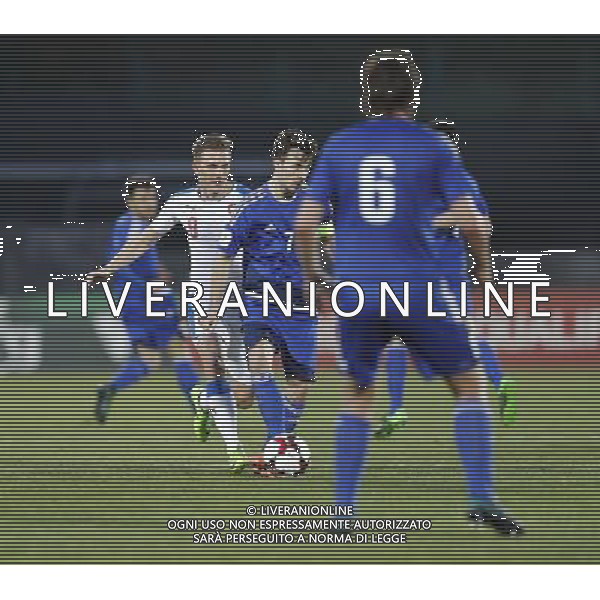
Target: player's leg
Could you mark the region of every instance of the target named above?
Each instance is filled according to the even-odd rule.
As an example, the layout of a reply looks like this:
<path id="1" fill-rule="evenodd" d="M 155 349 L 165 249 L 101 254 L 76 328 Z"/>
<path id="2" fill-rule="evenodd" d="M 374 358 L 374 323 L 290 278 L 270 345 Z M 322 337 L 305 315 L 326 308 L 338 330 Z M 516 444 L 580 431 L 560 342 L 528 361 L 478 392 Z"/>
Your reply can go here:
<path id="1" fill-rule="evenodd" d="M 200 442 L 207 442 L 214 422 L 227 447 L 231 448 L 235 442 L 235 435 L 236 427 L 230 427 L 231 399 L 223 388 L 223 381 L 218 362 L 219 351 L 219 344 L 216 334 L 207 330 L 199 315 L 190 309 L 187 318 L 187 330 L 193 345 L 195 371 L 202 374 L 198 376 L 198 382 L 191 392 L 192 400 L 195 406 L 196 414 L 194 420 L 194 433 Z M 230 431 L 234 432 L 232 441 Z"/>
<path id="2" fill-rule="evenodd" d="M 125 363 L 111 380 L 97 389 L 97 395 L 95 413 L 97 422 L 104 424 L 108 417 L 113 398 L 120 392 L 136 384 L 149 376 L 152 370 L 158 367 L 161 362 L 161 353 L 155 346 L 151 335 L 138 319 L 131 322 L 125 322 L 133 351 Z"/>
<path id="3" fill-rule="evenodd" d="M 290 434 L 294 432 L 306 408 L 306 400 L 309 392 L 312 387 L 312 381 L 306 379 L 307 375 L 289 376 L 285 384 L 285 394 L 286 402 L 284 407 L 283 428 L 283 433 Z"/>
<path id="4" fill-rule="evenodd" d="M 508 425 L 512 424 L 515 421 L 517 408 L 516 399 L 516 386 L 514 380 L 506 377 L 496 350 L 487 340 L 480 337 L 478 341 L 479 359 L 481 364 L 489 381 L 500 397 L 501 404 L 500 411 L 503 422 Z"/>
<path id="5" fill-rule="evenodd" d="M 336 419 L 335 432 L 335 494 L 334 501 L 336 505 L 345 505 L 354 507 L 353 515 L 357 514 L 358 495 L 360 486 L 364 473 L 371 435 L 374 397 L 374 393 L 372 384 L 365 386 L 349 380 L 345 385 L 344 396 L 347 400 L 346 406 Z"/>
<path id="6" fill-rule="evenodd" d="M 284 387 L 284 399 L 283 428 L 282 433 L 287 434 L 292 434 L 295 430 L 305 410 L 307 397 L 313 385 L 315 374 L 312 364 L 299 361 L 296 356 L 290 352 L 289 348 L 285 347 L 282 350 L 282 356 L 284 371 L 286 377 L 286 381 Z"/>
<path id="7" fill-rule="evenodd" d="M 194 316 L 190 321 L 190 327 L 191 337 L 194 348 L 193 352 L 194 358 L 195 370 L 202 375 L 198 377 L 198 382 L 191 392 L 191 397 L 195 407 L 194 431 L 200 442 L 206 442 L 211 431 L 212 415 L 212 403 L 211 398 L 218 395 L 217 390 L 218 381 L 217 376 L 218 345 L 216 337 L 197 323 Z"/>
<path id="8" fill-rule="evenodd" d="M 190 351 L 186 346 L 185 340 L 180 336 L 176 336 L 169 344 L 167 348 L 167 354 L 174 372 L 180 389 L 185 398 L 187 399 L 191 409 L 195 414 L 197 409 L 193 396 L 193 391 L 199 384 L 200 379 Z"/>
<path id="9" fill-rule="evenodd" d="M 197 414 L 194 425 L 195 433 L 202 442 L 207 440 L 211 430 L 211 422 L 215 425 L 225 444 L 228 454 L 235 451 L 239 442 L 237 436 L 237 420 L 230 396 L 223 394 L 219 377 L 218 363 L 220 350 L 217 334 L 196 327 L 194 341 L 201 357 L 203 378 L 201 384 L 195 387 L 192 393 L 197 407 Z"/>
<path id="10" fill-rule="evenodd" d="M 494 481 L 492 419 L 489 407 L 486 376 L 480 367 L 476 367 L 465 372 L 451 375 L 447 379 L 456 400 L 454 419 L 455 438 L 467 480 L 470 502 L 473 506 L 490 505 L 496 503 Z"/>
<path id="11" fill-rule="evenodd" d="M 268 335 L 268 331 L 259 323 L 251 321 L 245 325 L 245 337 L 249 352 L 248 356 L 253 385 L 253 396 L 257 403 L 266 429 L 265 445 L 273 438 L 283 432 L 285 415 L 285 402 L 282 390 L 275 376 L 274 369 L 275 349 L 270 340 L 262 337 Z M 264 460 L 263 451 L 251 459 L 254 474 L 264 477 L 275 477 L 274 473 L 269 469 Z"/>
<path id="12" fill-rule="evenodd" d="M 315 372 L 314 365 L 316 354 L 316 322 L 306 314 L 299 312 L 288 318 L 278 314 L 272 314 L 267 318 L 255 316 L 247 321 L 245 329 L 247 345 L 252 348 L 250 352 L 250 363 L 253 376 L 255 392 L 267 429 L 267 442 L 277 435 L 285 435 L 293 433 L 304 411 L 308 392 L 314 379 Z M 274 355 L 274 349 L 278 350 L 286 380 L 281 386 L 272 373 Z M 261 455 L 254 462 L 255 473 L 265 476 L 272 476 L 272 472 L 265 466 Z"/>
<path id="13" fill-rule="evenodd" d="M 500 411 L 504 424 L 511 424 L 516 419 L 516 397 L 514 381 L 505 377 L 502 366 L 495 348 L 486 340 L 478 335 L 477 344 L 478 363 L 483 367 L 486 376 L 491 385 L 499 394 L 501 403 Z M 446 295 L 453 306 L 453 310 L 457 312 L 460 301 L 462 279 L 451 278 L 445 282 L 446 291 Z M 470 311 L 470 303 L 468 305 Z"/>
<path id="14" fill-rule="evenodd" d="M 396 429 L 405 425 L 407 420 L 406 413 L 403 407 L 404 401 L 405 386 L 407 375 L 409 360 L 409 353 L 405 347 L 393 341 L 386 350 L 384 361 L 386 369 L 388 391 L 390 402 L 389 413 L 379 428 L 375 432 L 375 436 L 382 438 L 389 437 Z"/>
<path id="15" fill-rule="evenodd" d="M 288 434 L 292 433 L 296 427 L 305 409 L 307 396 L 315 379 L 317 348 L 317 322 L 306 313 L 301 311 L 296 311 L 290 319 L 276 313 L 272 319 L 273 338 L 280 354 L 286 379 L 283 389 L 284 410 L 283 417 L 283 433 Z"/>
<path id="16" fill-rule="evenodd" d="M 470 519 L 489 525 L 502 534 L 516 535 L 524 533 L 524 528 L 513 519 L 507 516 L 497 500 L 495 487 L 494 464 L 494 447 L 492 415 L 487 402 L 487 379 L 482 369 L 477 368 L 470 371 L 454 375 L 447 378 L 457 400 L 455 412 L 455 437 L 467 481 L 471 506 L 468 515 Z"/>
<path id="17" fill-rule="evenodd" d="M 230 387 L 231 394 L 215 396 L 210 400 L 212 404 L 211 409 L 214 421 L 225 443 L 229 460 L 231 474 L 237 474 L 244 470 L 249 463 L 242 446 L 238 430 L 237 408 L 245 408 L 251 406 L 252 400 L 252 379 L 249 367 L 241 319 L 228 318 L 220 321 L 215 329 L 218 347 L 218 356 L 219 364 Z"/>
<path id="18" fill-rule="evenodd" d="M 371 436 L 374 393 L 373 384 L 379 358 L 381 353 L 391 338 L 391 334 L 384 319 L 371 318 L 359 316 L 352 319 L 340 319 L 340 333 L 342 352 L 349 377 L 343 392 L 345 401 L 343 410 L 337 416 L 335 427 L 335 503 L 339 505 L 353 505 L 355 514 L 360 484 L 363 476 Z"/>
<path id="19" fill-rule="evenodd" d="M 252 407 L 253 397 L 252 379 L 248 362 L 248 353 L 244 336 L 245 325 L 240 318 L 227 317 L 221 321 L 217 329 L 218 353 L 218 368 L 223 377 L 217 380 L 217 389 L 231 392 L 235 401 L 234 406 L 241 409 Z"/>
<path id="20" fill-rule="evenodd" d="M 179 320 L 172 311 L 169 311 L 168 316 L 152 323 L 149 338 L 152 342 L 152 346 L 163 353 L 168 358 L 170 365 L 174 371 L 181 390 L 192 411 L 196 414 L 196 409 L 191 392 L 198 383 L 198 377 L 191 353 L 184 344 L 183 334 L 179 325 Z M 173 305 L 171 300 L 168 305 Z"/>
<path id="21" fill-rule="evenodd" d="M 249 364 L 252 375 L 253 387 L 253 396 L 256 400 L 267 431 L 267 440 L 279 434 L 283 430 L 284 407 L 284 401 L 273 371 L 274 349 L 270 341 L 266 339 L 261 339 L 262 329 L 254 328 L 251 323 L 246 325 L 246 342 L 249 349 Z"/>
<path id="22" fill-rule="evenodd" d="M 471 346 L 466 323 L 451 316 L 451 308 L 441 302 L 441 307 L 449 312 L 447 317 L 438 319 L 423 317 L 406 319 L 403 324 L 403 338 L 410 349 L 426 367 L 433 376 L 441 377 L 448 381 L 456 399 L 454 422 L 455 439 L 465 475 L 472 513 L 484 511 L 486 515 L 501 514 L 496 497 L 495 486 L 493 440 L 493 427 L 488 400 L 488 382 L 482 368 L 477 365 L 476 349 Z M 485 521 L 501 533 L 521 533 L 523 528 L 503 515 L 497 520 L 491 517 Z"/>
<path id="23" fill-rule="evenodd" d="M 481 337 L 478 341 L 479 360 L 489 381 L 495 390 L 499 390 L 503 377 L 503 373 L 495 351 L 489 343 Z"/>
<path id="24" fill-rule="evenodd" d="M 262 304 L 248 297 L 246 305 L 249 315 L 244 324 L 244 342 L 249 351 L 249 364 L 252 375 L 253 389 L 253 395 L 256 400 L 266 427 L 266 441 L 283 432 L 286 406 L 287 401 L 283 390 L 276 379 L 274 372 L 274 364 L 275 346 L 281 346 L 283 342 L 278 334 L 275 324 L 276 316 L 272 315 L 268 317 L 262 316 Z"/>

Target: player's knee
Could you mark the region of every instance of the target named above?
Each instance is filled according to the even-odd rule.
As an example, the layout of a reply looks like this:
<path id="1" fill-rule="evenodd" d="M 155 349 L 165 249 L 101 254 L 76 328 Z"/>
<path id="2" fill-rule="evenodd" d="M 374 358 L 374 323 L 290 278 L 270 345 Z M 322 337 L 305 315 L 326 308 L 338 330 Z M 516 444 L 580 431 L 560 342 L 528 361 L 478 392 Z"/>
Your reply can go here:
<path id="1" fill-rule="evenodd" d="M 481 368 L 478 366 L 468 371 L 454 375 L 448 379 L 450 387 L 456 399 L 459 400 L 467 399 L 470 401 L 486 401 L 488 393 L 488 383 L 485 374 Z"/>
<path id="2" fill-rule="evenodd" d="M 252 385 L 242 384 L 239 383 L 232 386 L 237 406 L 242 410 L 250 408 L 253 404 L 254 396 Z"/>
<path id="3" fill-rule="evenodd" d="M 350 379 L 347 383 L 346 390 L 345 411 L 365 419 L 372 418 L 374 410 L 374 402 L 375 392 L 373 384 L 354 379 Z"/>

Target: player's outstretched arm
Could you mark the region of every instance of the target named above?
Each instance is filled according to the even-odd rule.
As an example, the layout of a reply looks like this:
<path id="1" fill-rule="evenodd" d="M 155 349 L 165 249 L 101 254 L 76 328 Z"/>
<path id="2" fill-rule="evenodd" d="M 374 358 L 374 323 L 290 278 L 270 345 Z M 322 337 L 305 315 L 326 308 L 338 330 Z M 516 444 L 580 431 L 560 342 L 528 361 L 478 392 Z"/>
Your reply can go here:
<path id="1" fill-rule="evenodd" d="M 438 227 L 457 227 L 468 244 L 475 263 L 475 276 L 480 283 L 493 280 L 493 268 L 490 245 L 492 226 L 489 216 L 481 213 L 477 207 L 472 197 L 465 197 L 454 202 L 449 210 L 434 219 L 434 225 Z"/>
<path id="2" fill-rule="evenodd" d="M 152 247 L 162 236 L 163 232 L 154 230 L 150 227 L 140 233 L 130 238 L 116 255 L 111 260 L 107 265 L 100 269 L 87 274 L 86 279 L 87 283 L 94 283 L 108 280 L 114 274 L 118 271 L 128 266 Z"/>

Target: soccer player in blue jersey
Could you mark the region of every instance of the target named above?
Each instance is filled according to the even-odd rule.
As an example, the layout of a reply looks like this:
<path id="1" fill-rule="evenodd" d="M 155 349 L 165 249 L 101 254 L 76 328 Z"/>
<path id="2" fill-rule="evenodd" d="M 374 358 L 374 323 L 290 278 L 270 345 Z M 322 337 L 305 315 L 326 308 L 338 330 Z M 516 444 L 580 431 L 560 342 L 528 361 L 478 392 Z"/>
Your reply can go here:
<path id="1" fill-rule="evenodd" d="M 174 370 L 181 390 L 195 413 L 191 392 L 199 381 L 191 358 L 182 341 L 175 301 L 172 292 L 166 291 L 162 303 L 168 317 L 160 319 L 145 317 L 145 305 L 146 281 L 163 281 L 168 277 L 159 259 L 157 248 L 152 247 L 128 266 L 116 273 L 113 282 L 112 293 L 119 298 L 127 282 L 131 284 L 121 315 L 121 320 L 124 324 L 134 352 L 110 382 L 99 387 L 97 391 L 96 418 L 99 423 L 105 423 L 108 417 L 112 399 L 121 391 L 139 382 L 160 367 L 166 356 Z M 128 240 L 140 234 L 157 214 L 159 199 L 158 187 L 152 177 L 130 178 L 125 185 L 124 199 L 128 210 L 117 220 L 112 232 L 109 247 L 109 258 L 115 256 Z"/>
<path id="2" fill-rule="evenodd" d="M 192 339 L 197 350 L 203 357 L 201 384 L 192 392 L 197 409 L 194 428 L 201 440 L 207 439 L 210 424 L 214 423 L 225 445 L 231 474 L 240 474 L 249 465 L 239 437 L 236 403 L 244 406 L 251 397 L 251 380 L 243 338 L 241 321 L 232 317 L 217 319 L 217 313 L 220 303 L 219 288 L 235 276 L 225 264 L 219 245 L 235 207 L 242 203 L 247 190 L 232 179 L 233 142 L 224 134 L 204 134 L 197 137 L 192 147 L 192 167 L 196 183 L 173 194 L 143 231 L 130 238 L 109 263 L 102 268 L 87 275 L 88 282 L 105 281 L 129 265 L 148 250 L 177 224 L 183 225 L 186 233 L 190 260 L 190 280 L 206 285 L 199 305 L 206 314 L 194 309 L 191 321 Z M 233 399 L 218 373 L 224 373 L 231 388 Z"/>
<path id="3" fill-rule="evenodd" d="M 407 417 L 403 407 L 406 377 L 409 364 L 408 349 L 394 342 L 386 349 L 385 364 L 390 402 L 389 414 L 375 433 L 377 437 L 384 438 L 390 436 L 397 428 L 406 424 Z M 457 305 L 460 303 L 461 282 L 471 282 L 468 273 L 470 265 L 468 250 L 460 231 L 455 228 L 443 230 L 441 227 L 437 233 L 439 237 L 439 260 L 446 273 L 446 280 Z M 478 358 L 485 370 L 488 380 L 499 395 L 501 415 L 505 424 L 509 425 L 514 422 L 516 415 L 515 385 L 513 380 L 505 377 L 500 361 L 494 348 L 487 340 L 479 337 L 477 341 Z M 459 147 L 459 136 L 453 122 L 446 119 L 436 119 L 430 123 L 432 128 L 445 134 Z M 474 182 L 473 189 L 473 196 L 476 207 L 483 214 L 488 215 L 489 211 L 485 200 Z M 430 375 L 422 367 L 421 372 L 426 378 Z"/>
<path id="4" fill-rule="evenodd" d="M 454 421 L 456 442 L 465 473 L 470 502 L 469 519 L 489 525 L 502 534 L 519 534 L 524 528 L 503 512 L 496 498 L 491 415 L 487 405 L 487 381 L 471 346 L 465 324 L 453 312 L 453 303 L 444 281 L 446 274 L 439 266 L 437 227 L 458 227 L 469 244 L 475 263 L 474 272 L 479 282 L 493 280 L 489 242 L 491 230 L 490 219 L 478 211 L 473 198 L 473 180 L 466 170 L 457 149 L 447 137 L 414 120 L 421 77 L 409 51 L 382 51 L 370 56 L 362 68 L 363 110 L 370 117 L 329 137 L 314 170 L 297 221 L 297 241 L 306 279 L 315 281 L 322 277 L 321 252 L 315 231 L 330 205 L 336 232 L 335 280 L 360 284 L 364 298 L 363 309 L 352 317 L 340 319 L 341 345 L 350 378 L 345 411 L 338 416 L 336 428 L 335 503 L 355 506 L 370 442 L 373 383 L 380 354 L 393 337 L 398 336 L 433 375 L 445 379 L 457 400 Z M 357 291 L 346 285 L 337 289 L 338 310 L 349 313 L 357 309 Z M 405 308 L 409 299 L 409 314 L 405 317 L 388 294 L 380 306 L 382 282 L 387 282 Z M 432 308 L 447 316 L 432 317 L 427 309 L 429 292 L 433 297 Z M 404 298 L 404 282 L 409 284 L 409 298 Z"/>
<path id="5" fill-rule="evenodd" d="M 284 130 L 276 137 L 272 150 L 273 170 L 268 182 L 249 196 L 247 201 L 232 220 L 230 231 L 223 246 L 223 252 L 233 259 L 241 250 L 243 257 L 243 287 L 248 317 L 244 321 L 244 338 L 249 351 L 249 363 L 253 378 L 253 391 L 266 426 L 268 440 L 277 435 L 292 433 L 304 409 L 306 395 L 315 374 L 316 344 L 316 320 L 309 315 L 299 260 L 294 250 L 293 230 L 304 184 L 317 152 L 317 146 L 312 137 L 298 130 Z M 274 351 L 280 354 L 286 381 L 282 389 L 273 375 L 273 361 Z M 286 312 L 272 300 L 263 304 L 263 282 L 268 283 L 274 294 L 281 299 Z M 266 474 L 266 470 L 258 459 L 255 469 L 261 474 Z M 268 317 L 263 314 L 266 305 L 269 311 Z"/>

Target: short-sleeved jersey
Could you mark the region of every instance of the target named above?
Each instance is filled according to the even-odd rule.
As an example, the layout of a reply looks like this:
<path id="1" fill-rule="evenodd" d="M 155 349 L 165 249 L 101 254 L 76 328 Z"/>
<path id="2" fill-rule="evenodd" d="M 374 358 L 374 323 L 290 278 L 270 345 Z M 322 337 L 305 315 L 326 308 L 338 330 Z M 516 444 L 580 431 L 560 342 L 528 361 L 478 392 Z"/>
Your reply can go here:
<path id="1" fill-rule="evenodd" d="M 290 200 L 281 200 L 276 198 L 266 185 L 251 194 L 247 201 L 232 220 L 229 229 L 230 235 L 223 240 L 222 251 L 229 256 L 234 256 L 242 250 L 243 284 L 245 292 L 262 294 L 262 282 L 269 282 L 281 297 L 285 297 L 286 282 L 292 282 L 292 300 L 295 305 L 303 304 L 303 285 L 300 263 L 293 247 L 293 238 L 294 226 L 302 195 L 302 190 Z"/>
<path id="2" fill-rule="evenodd" d="M 406 117 L 379 117 L 369 119 L 335 133 L 326 143 L 310 179 L 308 198 L 331 207 L 336 235 L 334 265 L 336 279 L 357 281 L 360 285 L 380 282 L 427 281 L 443 277 L 443 266 L 438 259 L 447 241 L 432 224 L 434 217 L 445 211 L 458 198 L 474 195 L 475 181 L 467 171 L 455 146 L 446 136 Z"/>
<path id="3" fill-rule="evenodd" d="M 216 261 L 220 258 L 220 244 L 233 214 L 249 191 L 239 184 L 235 184 L 229 195 L 220 199 L 204 199 L 199 196 L 197 186 L 189 187 L 171 195 L 149 227 L 156 232 L 164 234 L 177 224 L 181 224 L 185 229 L 188 241 L 190 260 L 190 279 L 202 283 L 206 289 L 205 300 L 209 298 L 213 272 Z"/>
<path id="4" fill-rule="evenodd" d="M 110 239 L 108 252 L 109 260 L 113 258 L 125 244 L 126 242 L 137 234 L 141 234 L 150 223 L 138 217 L 130 211 L 127 211 L 115 222 Z M 155 246 L 148 250 L 131 264 L 118 272 L 115 276 L 130 281 L 138 280 L 141 281 L 151 281 L 156 280 L 159 276 L 160 272 L 158 252 Z"/>
<path id="5" fill-rule="evenodd" d="M 145 308 L 145 282 L 160 280 L 160 263 L 157 249 L 153 246 L 128 266 L 116 273 L 113 279 L 111 287 L 113 293 L 117 298 L 122 292 L 126 282 L 132 282 L 123 310 L 123 314 L 138 313 L 144 314 Z M 117 220 L 112 231 L 109 243 L 108 255 L 111 260 L 125 244 L 129 240 L 142 233 L 149 224 L 132 213 L 128 211 Z"/>

